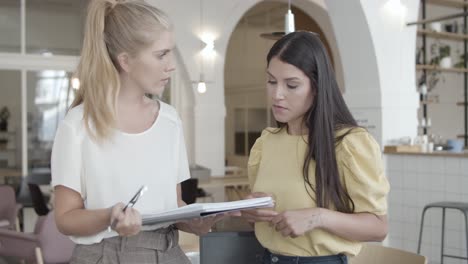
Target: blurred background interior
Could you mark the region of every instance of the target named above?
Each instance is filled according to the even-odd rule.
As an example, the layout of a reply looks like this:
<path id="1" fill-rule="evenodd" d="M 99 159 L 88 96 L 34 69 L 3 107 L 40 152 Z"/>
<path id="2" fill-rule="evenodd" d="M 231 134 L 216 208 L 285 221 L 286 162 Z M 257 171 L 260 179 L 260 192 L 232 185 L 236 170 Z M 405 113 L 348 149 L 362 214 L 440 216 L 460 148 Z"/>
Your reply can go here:
<path id="1" fill-rule="evenodd" d="M 383 245 L 401 250 L 381 253 L 395 256 L 405 253 L 425 256 L 430 263 L 465 263 L 467 255 L 468 226 L 465 221 L 468 208 L 468 156 L 466 149 L 468 141 L 467 55 L 467 3 L 462 0 L 351 0 L 347 1 L 293 0 L 291 6 L 296 29 L 317 32 L 328 50 L 344 97 L 358 123 L 370 131 L 382 148 L 386 173 L 392 187 L 389 197 L 389 234 Z M 160 99 L 176 107 L 183 122 L 192 179 L 183 183 L 183 196 L 186 203 L 241 200 L 249 191 L 246 166 L 250 148 L 266 126 L 276 126 L 265 93 L 266 54 L 275 41 L 284 34 L 288 1 L 278 0 L 247 1 L 241 0 L 146 0 L 169 14 L 175 24 L 177 69 Z M 80 81 L 73 77 L 80 53 L 87 0 L 1 0 L 0 5 L 0 185 L 0 263 L 18 263 L 23 260 L 41 263 L 68 262 L 73 246 L 69 240 L 57 232 L 51 215 L 53 191 L 50 187 L 50 154 L 57 126 L 67 112 Z M 221 239 L 243 240 L 252 229 L 251 225 L 237 218 L 231 218 L 219 223 L 205 239 L 206 247 Z M 180 243 L 193 263 L 200 263 L 200 251 L 206 263 L 216 263 L 216 256 L 211 256 L 209 248 L 202 248 L 198 237 L 183 233 Z M 427 211 L 422 222 L 424 208 L 440 208 Z M 457 204 L 439 204 L 448 200 Z M 441 212 L 447 210 L 442 221 Z M 354 263 L 367 263 L 361 259 Z"/>

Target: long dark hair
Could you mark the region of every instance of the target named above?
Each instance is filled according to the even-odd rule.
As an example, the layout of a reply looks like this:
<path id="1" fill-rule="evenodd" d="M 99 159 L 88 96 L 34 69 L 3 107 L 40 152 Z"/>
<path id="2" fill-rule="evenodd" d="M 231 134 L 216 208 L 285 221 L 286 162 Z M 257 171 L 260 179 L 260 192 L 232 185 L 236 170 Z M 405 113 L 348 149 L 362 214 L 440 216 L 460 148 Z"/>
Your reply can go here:
<path id="1" fill-rule="evenodd" d="M 299 68 L 310 80 L 311 88 L 315 95 L 312 104 L 304 116 L 304 123 L 308 129 L 306 158 L 303 165 L 303 174 L 305 187 L 310 197 L 315 200 L 318 207 L 327 208 L 334 206 L 337 211 L 348 213 L 354 212 L 354 203 L 345 187 L 341 184 L 336 159 L 335 148 L 352 129 L 358 126 L 345 103 L 338 86 L 335 75 L 325 48 L 317 34 L 310 32 L 303 32 L 299 31 L 288 34 L 276 42 L 270 50 L 267 56 L 268 65 L 273 57 Z M 309 177 L 309 168 L 311 160 L 315 160 L 316 164 L 315 177 L 315 189 L 311 183 Z M 347 132 L 336 138 L 335 132 L 345 128 L 349 128 Z M 287 127 L 286 123 L 278 123 L 280 128 Z M 306 183 L 315 194 L 315 198 L 308 190 Z"/>

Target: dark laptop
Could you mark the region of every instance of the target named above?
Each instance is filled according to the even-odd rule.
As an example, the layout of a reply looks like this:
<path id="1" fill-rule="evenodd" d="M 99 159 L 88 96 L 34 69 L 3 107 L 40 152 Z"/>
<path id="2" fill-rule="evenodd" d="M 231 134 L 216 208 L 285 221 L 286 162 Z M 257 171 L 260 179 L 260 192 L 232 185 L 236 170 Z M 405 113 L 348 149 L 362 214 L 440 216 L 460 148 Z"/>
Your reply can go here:
<path id="1" fill-rule="evenodd" d="M 248 231 L 244 232 L 211 232 L 200 237 L 200 264 L 258 264 L 262 262 L 261 260 L 265 250 L 257 240 L 253 231 Z"/>

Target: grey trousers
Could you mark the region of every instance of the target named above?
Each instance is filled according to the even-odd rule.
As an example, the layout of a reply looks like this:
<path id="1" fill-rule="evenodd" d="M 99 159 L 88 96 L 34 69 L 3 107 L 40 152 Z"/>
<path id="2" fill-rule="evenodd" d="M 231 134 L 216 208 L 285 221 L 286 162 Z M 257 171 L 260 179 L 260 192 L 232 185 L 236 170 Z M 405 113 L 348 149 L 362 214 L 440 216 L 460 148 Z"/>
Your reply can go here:
<path id="1" fill-rule="evenodd" d="M 145 264 L 149 263 L 166 264 L 190 264 L 190 262 L 178 244 L 178 230 L 170 227 L 151 231 L 142 231 L 137 235 L 130 237 L 114 237 L 105 239 L 99 243 L 90 245 L 76 245 L 70 264 L 108 264 L 112 263 L 123 264 Z"/>

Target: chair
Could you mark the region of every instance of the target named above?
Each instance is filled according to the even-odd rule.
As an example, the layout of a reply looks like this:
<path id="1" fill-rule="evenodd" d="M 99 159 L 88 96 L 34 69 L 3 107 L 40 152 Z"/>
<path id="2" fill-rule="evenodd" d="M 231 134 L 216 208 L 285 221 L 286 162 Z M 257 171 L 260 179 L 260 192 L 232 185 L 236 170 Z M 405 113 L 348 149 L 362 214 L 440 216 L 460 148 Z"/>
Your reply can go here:
<path id="1" fill-rule="evenodd" d="M 47 207 L 46 198 L 40 190 L 39 185 L 45 185 L 50 183 L 50 175 L 43 173 L 35 173 L 37 174 L 32 174 L 26 177 L 21 177 L 21 181 L 20 181 L 16 200 L 23 205 L 23 208 L 34 208 L 36 214 L 40 216 L 47 214 L 49 209 Z M 25 224 L 24 221 L 23 216 L 20 212 L 20 223 L 23 229 Z M 30 223 L 29 228 L 32 229 L 31 226 L 34 223 Z"/>
<path id="2" fill-rule="evenodd" d="M 46 199 L 45 198 L 41 190 L 37 184 L 32 183 L 28 183 L 28 186 L 30 193 L 33 207 L 35 211 L 38 216 L 43 216 L 48 214 L 50 210 L 47 205 Z"/>
<path id="3" fill-rule="evenodd" d="M 191 204 L 195 203 L 197 197 L 198 179 L 194 178 L 191 178 L 186 180 L 181 183 L 182 199 L 186 204 Z"/>
<path id="4" fill-rule="evenodd" d="M 214 198 L 212 194 L 207 192 L 203 189 L 201 188 L 197 188 L 197 199 L 200 198 L 204 199 L 209 198 L 211 202 L 214 202 Z"/>
<path id="5" fill-rule="evenodd" d="M 53 211 L 45 216 L 41 216 L 36 223 L 34 233 L 24 233 L 11 230 L 0 230 L 0 256 L 14 257 L 29 261 L 35 261 L 39 264 L 48 263 L 66 263 L 70 260 L 75 245 L 70 239 L 59 232 L 56 226 Z"/>
<path id="6" fill-rule="evenodd" d="M 18 199 L 16 200 L 24 206 L 22 207 L 32 207 L 32 201 L 28 185 L 28 177 L 24 177 L 21 181 L 19 186 L 16 199 Z"/>
<path id="7" fill-rule="evenodd" d="M 419 237 L 418 244 L 418 248 L 417 252 L 419 253 L 421 248 L 422 237 L 424 221 L 425 214 L 428 209 L 435 208 L 442 208 L 442 217 L 441 248 L 441 259 L 440 263 L 443 264 L 444 262 L 444 257 L 450 258 L 463 259 L 468 260 L 468 255 L 466 257 L 450 255 L 444 253 L 445 231 L 445 213 L 446 209 L 459 210 L 464 215 L 465 225 L 466 249 L 467 255 L 468 253 L 468 203 L 464 202 L 453 202 L 444 201 L 440 202 L 436 202 L 428 204 L 424 208 L 422 214 L 421 220 Z"/>
<path id="8" fill-rule="evenodd" d="M 181 183 L 182 196 L 182 200 L 188 204 L 191 204 L 196 202 L 197 198 L 205 198 L 209 197 L 210 198 L 212 202 L 214 202 L 214 198 L 211 194 L 207 193 L 202 189 L 198 187 L 198 179 L 196 178 L 191 178 Z"/>
<path id="9" fill-rule="evenodd" d="M 16 203 L 15 193 L 14 189 L 10 186 L 6 185 L 0 185 L 0 228 L 7 229 L 15 230 L 20 231 L 19 225 L 18 214 L 23 205 Z"/>
<path id="10" fill-rule="evenodd" d="M 349 259 L 350 264 L 392 264 L 396 263 L 401 264 L 426 264 L 427 262 L 426 257 L 410 252 L 374 244 L 364 244 L 360 253 L 356 256 Z"/>

